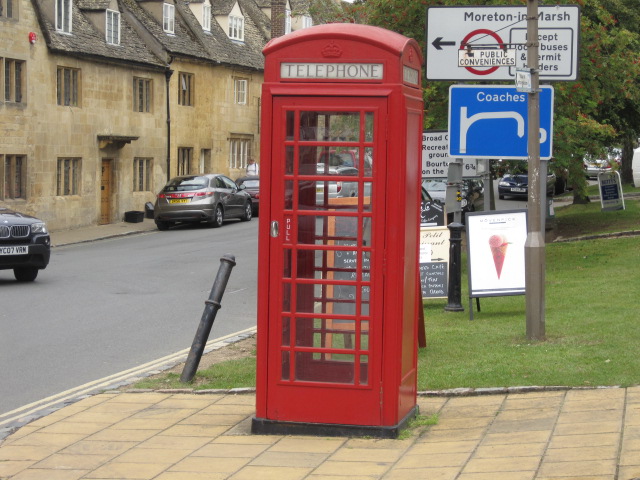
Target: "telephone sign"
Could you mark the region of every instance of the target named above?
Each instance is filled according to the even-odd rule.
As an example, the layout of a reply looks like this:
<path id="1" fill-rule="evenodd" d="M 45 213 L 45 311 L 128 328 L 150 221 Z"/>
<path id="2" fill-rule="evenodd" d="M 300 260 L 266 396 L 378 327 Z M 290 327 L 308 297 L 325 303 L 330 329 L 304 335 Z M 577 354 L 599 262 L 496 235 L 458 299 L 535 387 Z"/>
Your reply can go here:
<path id="1" fill-rule="evenodd" d="M 528 159 L 528 104 L 529 94 L 517 91 L 516 87 L 479 85 L 455 85 L 450 88 L 449 111 L 449 155 L 454 158 L 465 157 L 499 159 Z M 540 93 L 540 158 L 548 159 L 552 156 L 553 94 L 553 87 L 542 85 Z"/>
<path id="2" fill-rule="evenodd" d="M 527 65 L 527 6 L 466 6 L 461 7 L 429 7 L 427 14 L 426 78 L 432 80 L 464 80 L 491 81 L 514 80 L 518 69 Z M 578 79 L 578 66 L 580 11 L 579 5 L 540 5 L 538 19 L 539 65 L 540 79 L 544 81 L 569 81 Z M 485 49 L 486 54 L 479 54 L 475 61 L 459 62 L 460 49 L 471 51 L 475 48 Z M 491 54 L 490 48 L 503 50 L 505 59 L 499 64 L 495 49 Z M 514 64 L 506 61 L 508 49 L 515 49 Z"/>

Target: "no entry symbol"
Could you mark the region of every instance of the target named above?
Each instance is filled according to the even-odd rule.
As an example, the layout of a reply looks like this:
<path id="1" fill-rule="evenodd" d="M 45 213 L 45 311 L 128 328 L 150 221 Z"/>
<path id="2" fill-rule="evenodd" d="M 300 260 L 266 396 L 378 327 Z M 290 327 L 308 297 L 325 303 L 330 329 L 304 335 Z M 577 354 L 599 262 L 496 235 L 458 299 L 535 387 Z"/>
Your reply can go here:
<path id="1" fill-rule="evenodd" d="M 467 48 L 467 46 L 472 38 L 479 35 L 483 35 L 481 38 L 489 36 L 496 40 L 496 41 L 501 48 L 504 48 L 504 43 L 499 35 L 495 32 L 491 30 L 485 29 L 478 29 L 471 32 L 465 36 L 460 45 L 460 49 L 463 50 Z M 476 75 L 486 75 L 490 74 L 494 72 L 500 67 L 495 66 L 489 68 L 485 70 L 478 69 L 473 67 L 464 67 L 470 72 Z"/>

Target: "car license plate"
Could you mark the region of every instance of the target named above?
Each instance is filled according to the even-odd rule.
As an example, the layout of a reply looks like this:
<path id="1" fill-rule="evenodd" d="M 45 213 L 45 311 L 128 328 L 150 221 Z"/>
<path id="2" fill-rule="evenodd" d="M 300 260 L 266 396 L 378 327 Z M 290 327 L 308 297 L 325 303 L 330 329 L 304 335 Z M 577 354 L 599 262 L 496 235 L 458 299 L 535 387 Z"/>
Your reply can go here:
<path id="1" fill-rule="evenodd" d="M 189 203 L 190 199 L 186 198 L 184 199 L 170 199 L 169 202 L 171 204 L 182 204 Z"/>
<path id="2" fill-rule="evenodd" d="M 520 188 L 514 187 L 513 189 L 512 187 L 512 192 L 519 192 L 523 193 L 527 191 L 526 190 L 525 188 Z"/>
<path id="3" fill-rule="evenodd" d="M 5 247 L 0 247 L 0 255 L 28 255 L 29 251 L 29 247 L 27 246 L 7 246 Z"/>

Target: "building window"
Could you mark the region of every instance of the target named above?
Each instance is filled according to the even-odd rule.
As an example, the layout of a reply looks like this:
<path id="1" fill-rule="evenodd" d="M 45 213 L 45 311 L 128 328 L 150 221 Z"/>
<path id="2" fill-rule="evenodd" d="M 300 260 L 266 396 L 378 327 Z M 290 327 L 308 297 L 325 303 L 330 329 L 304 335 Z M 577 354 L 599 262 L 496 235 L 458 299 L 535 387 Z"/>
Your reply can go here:
<path id="1" fill-rule="evenodd" d="M 189 106 L 193 106 L 194 75 L 192 74 L 180 72 L 178 80 L 179 80 L 179 84 L 178 101 L 179 105 Z"/>
<path id="2" fill-rule="evenodd" d="M 107 43 L 115 45 L 120 45 L 120 13 L 116 11 L 110 10 L 106 10 L 106 39 Z"/>
<path id="3" fill-rule="evenodd" d="M 302 28 L 308 28 L 312 26 L 313 26 L 313 21 L 311 17 L 307 15 L 303 15 L 305 16 L 302 16 Z"/>
<path id="4" fill-rule="evenodd" d="M 3 188 L 0 192 L 0 199 L 6 200 L 13 199 L 26 199 L 26 157 L 21 155 L 6 155 L 3 164 L 3 170 L 4 178 L 2 184 Z"/>
<path id="5" fill-rule="evenodd" d="M 57 104 L 67 106 L 79 106 L 79 84 L 80 70 L 63 67 L 57 67 Z"/>
<path id="6" fill-rule="evenodd" d="M 241 105 L 246 105 L 247 101 L 247 91 L 248 81 L 245 79 L 234 79 L 234 103 Z"/>
<path id="7" fill-rule="evenodd" d="M 234 169 L 246 169 L 247 163 L 247 159 L 251 154 L 251 144 L 252 140 L 250 138 L 242 137 L 231 137 L 229 140 L 230 144 L 229 157 L 229 168 Z"/>
<path id="8" fill-rule="evenodd" d="M 59 158 L 57 168 L 57 195 L 62 196 L 75 195 L 79 195 L 79 186 L 81 162 L 80 158 Z"/>
<path id="9" fill-rule="evenodd" d="M 243 41 L 244 39 L 244 21 L 243 17 L 239 17 L 230 15 L 229 18 L 229 37 L 236 40 Z"/>
<path id="10" fill-rule="evenodd" d="M 193 148 L 183 147 L 178 149 L 177 175 L 186 175 L 190 173 L 190 169 L 191 163 L 193 156 Z"/>
<path id="11" fill-rule="evenodd" d="M 149 158 L 134 158 L 133 169 L 133 192 L 144 192 L 151 191 L 151 178 L 152 160 Z"/>
<path id="12" fill-rule="evenodd" d="M 4 59 L 4 71 L 3 75 L 4 87 L 4 99 L 6 102 L 23 103 L 23 96 L 25 76 L 25 62 L 20 60 L 8 59 Z"/>
<path id="13" fill-rule="evenodd" d="M 203 26 L 203 30 L 207 31 L 211 31 L 211 6 L 208 2 L 203 5 L 203 20 L 202 24 Z"/>
<path id="14" fill-rule="evenodd" d="M 58 32 L 71 33 L 72 29 L 72 0 L 56 0 L 55 17 L 56 22 L 55 27 Z"/>
<path id="15" fill-rule="evenodd" d="M 0 17 L 11 18 L 17 18 L 17 0 L 0 0 Z"/>
<path id="16" fill-rule="evenodd" d="M 172 4 L 163 3 L 163 28 L 164 32 L 173 34 L 175 26 L 175 6 Z"/>
<path id="17" fill-rule="evenodd" d="M 291 17 L 291 10 L 286 8 L 285 13 L 285 28 L 284 33 L 286 34 L 291 33 L 292 24 Z"/>
<path id="18" fill-rule="evenodd" d="M 136 112 L 143 112 L 147 113 L 151 111 L 152 95 L 152 81 L 149 79 L 133 77 L 133 110 Z"/>

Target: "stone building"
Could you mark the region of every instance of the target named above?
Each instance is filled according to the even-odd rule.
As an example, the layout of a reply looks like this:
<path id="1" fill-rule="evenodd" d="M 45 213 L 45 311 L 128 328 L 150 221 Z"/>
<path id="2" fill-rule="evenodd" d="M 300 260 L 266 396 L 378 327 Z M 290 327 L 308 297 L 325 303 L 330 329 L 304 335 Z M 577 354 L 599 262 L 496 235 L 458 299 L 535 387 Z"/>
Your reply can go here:
<path id="1" fill-rule="evenodd" d="M 122 221 L 125 211 L 143 210 L 169 178 L 178 174 L 217 172 L 236 178 L 244 172 L 248 155 L 259 159 L 259 120 L 263 62 L 262 49 L 271 36 L 270 0 L 0 0 L 0 199 L 0 204 L 42 218 L 54 230 Z M 310 26 L 310 20 L 292 19 L 290 1 L 285 0 L 284 33 L 298 26 Z M 293 8 L 300 11 L 299 0 Z"/>

